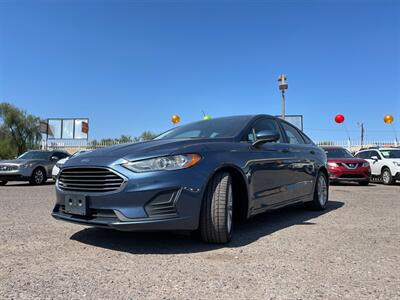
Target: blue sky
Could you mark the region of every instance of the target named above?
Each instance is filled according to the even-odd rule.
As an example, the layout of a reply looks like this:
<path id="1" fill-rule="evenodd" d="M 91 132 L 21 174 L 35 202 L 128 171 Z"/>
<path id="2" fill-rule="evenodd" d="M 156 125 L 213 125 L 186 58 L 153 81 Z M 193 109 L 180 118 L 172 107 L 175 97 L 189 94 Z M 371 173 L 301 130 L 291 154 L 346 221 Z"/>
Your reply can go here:
<path id="1" fill-rule="evenodd" d="M 394 126 L 400 136 L 400 6 L 398 1 L 204 1 L 4 1 L 0 1 L 0 101 L 6 101 L 42 117 L 90 117 L 92 138 L 115 137 L 121 134 L 138 135 L 145 130 L 161 132 L 171 127 L 170 115 L 179 114 L 183 123 L 201 119 L 203 110 L 213 117 L 229 115 L 262 113 L 281 114 L 281 100 L 277 84 L 277 76 L 282 72 L 288 75 L 287 114 L 304 114 L 305 132 L 317 140 L 346 139 L 345 129 L 332 121 L 336 113 L 343 113 L 346 118 L 345 123 L 353 140 L 359 135 L 358 122 L 365 122 L 367 139 L 394 139 L 391 127 L 383 123 L 383 116 L 388 113 L 395 116 Z"/>

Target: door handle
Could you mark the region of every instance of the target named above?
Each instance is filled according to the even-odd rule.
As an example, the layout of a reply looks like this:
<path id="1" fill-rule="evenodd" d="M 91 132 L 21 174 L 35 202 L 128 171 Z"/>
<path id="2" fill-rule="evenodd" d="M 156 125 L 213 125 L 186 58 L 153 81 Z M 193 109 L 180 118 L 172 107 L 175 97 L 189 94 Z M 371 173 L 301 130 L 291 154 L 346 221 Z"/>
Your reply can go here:
<path id="1" fill-rule="evenodd" d="M 282 152 L 284 153 L 288 153 L 291 151 L 288 149 L 282 149 Z"/>

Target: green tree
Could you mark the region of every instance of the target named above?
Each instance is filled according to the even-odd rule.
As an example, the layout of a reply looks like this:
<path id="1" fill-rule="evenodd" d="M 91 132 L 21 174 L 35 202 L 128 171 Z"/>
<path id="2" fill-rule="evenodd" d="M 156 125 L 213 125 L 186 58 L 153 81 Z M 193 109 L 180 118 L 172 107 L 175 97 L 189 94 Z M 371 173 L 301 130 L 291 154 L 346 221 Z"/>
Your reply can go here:
<path id="1" fill-rule="evenodd" d="M 10 151 L 15 150 L 12 156 L 19 155 L 30 149 L 36 149 L 39 147 L 41 139 L 40 126 L 40 118 L 26 113 L 26 112 L 8 103 L 0 103 L 0 130 L 3 136 L 2 143 L 9 145 L 4 147 Z"/>
<path id="2" fill-rule="evenodd" d="M 120 137 L 115 139 L 116 142 L 119 143 L 127 143 L 132 142 L 132 137 L 128 135 L 121 135 Z"/>
<path id="3" fill-rule="evenodd" d="M 144 141 L 149 140 L 155 139 L 154 138 L 158 135 L 150 131 L 145 131 L 141 134 L 140 139 L 140 140 Z"/>

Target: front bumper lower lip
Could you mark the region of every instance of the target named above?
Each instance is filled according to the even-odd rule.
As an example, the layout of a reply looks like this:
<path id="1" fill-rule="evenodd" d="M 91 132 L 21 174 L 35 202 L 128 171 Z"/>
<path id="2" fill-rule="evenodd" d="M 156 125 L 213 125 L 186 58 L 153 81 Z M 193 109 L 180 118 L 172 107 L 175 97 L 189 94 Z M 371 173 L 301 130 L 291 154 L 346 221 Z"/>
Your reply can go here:
<path id="1" fill-rule="evenodd" d="M 121 231 L 151 231 L 174 230 L 181 230 L 182 228 L 193 229 L 197 228 L 191 228 L 191 218 L 189 217 L 158 218 L 151 219 L 153 218 L 138 219 L 130 221 L 121 221 L 113 220 L 115 221 L 90 220 L 86 220 L 72 215 L 68 215 L 63 213 L 57 212 L 53 212 L 52 216 L 56 219 L 76 224 L 98 227 L 114 229 Z"/>

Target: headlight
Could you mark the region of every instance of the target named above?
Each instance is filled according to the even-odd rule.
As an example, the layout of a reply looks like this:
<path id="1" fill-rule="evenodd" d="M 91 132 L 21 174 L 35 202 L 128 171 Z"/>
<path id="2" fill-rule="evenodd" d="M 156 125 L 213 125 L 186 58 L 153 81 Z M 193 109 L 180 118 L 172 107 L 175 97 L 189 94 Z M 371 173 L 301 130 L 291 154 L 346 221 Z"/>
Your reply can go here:
<path id="1" fill-rule="evenodd" d="M 339 165 L 337 163 L 333 162 L 328 162 L 328 166 L 331 167 L 339 167 Z"/>
<path id="2" fill-rule="evenodd" d="M 400 163 L 398 162 L 393 162 L 395 166 L 400 167 Z"/>
<path id="3" fill-rule="evenodd" d="M 63 164 L 57 163 L 56 164 L 56 168 L 57 166 L 60 170 L 62 168 Z"/>
<path id="4" fill-rule="evenodd" d="M 362 167 L 368 167 L 371 165 L 367 162 L 364 162 L 362 165 Z"/>
<path id="5" fill-rule="evenodd" d="M 20 167 L 29 168 L 30 168 L 34 166 L 34 163 L 28 163 L 23 165 Z"/>
<path id="6" fill-rule="evenodd" d="M 179 155 L 160 157 L 138 161 L 134 161 L 123 164 L 124 167 L 132 171 L 140 173 L 141 172 L 145 172 L 165 170 L 175 170 L 188 168 L 195 165 L 201 160 L 201 156 L 197 154 L 187 154 L 183 155 Z"/>

